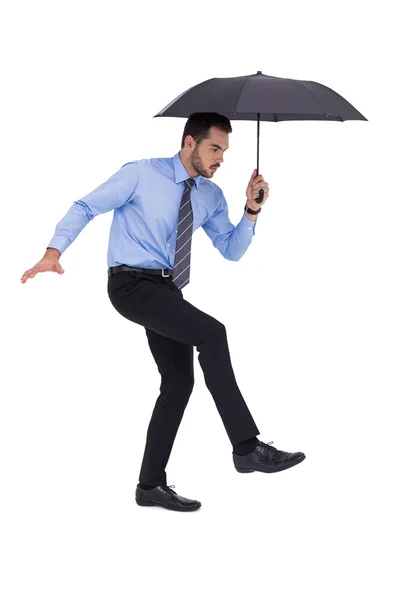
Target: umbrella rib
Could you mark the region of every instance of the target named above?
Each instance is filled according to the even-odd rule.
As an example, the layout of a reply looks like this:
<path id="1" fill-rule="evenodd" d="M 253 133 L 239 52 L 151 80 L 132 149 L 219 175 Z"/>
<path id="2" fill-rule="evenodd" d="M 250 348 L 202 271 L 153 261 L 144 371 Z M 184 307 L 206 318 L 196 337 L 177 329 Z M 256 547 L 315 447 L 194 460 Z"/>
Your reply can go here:
<path id="1" fill-rule="evenodd" d="M 326 112 L 321 104 L 314 95 L 305 84 L 303 81 L 299 80 L 297 81 L 304 87 L 317 103 L 320 107 L 324 114 L 326 115 Z"/>
<path id="2" fill-rule="evenodd" d="M 245 80 L 242 86 L 242 88 L 239 95 L 236 107 L 236 111 L 237 111 L 238 105 L 243 91 L 244 87 L 250 78 L 252 76 L 248 76 Z"/>

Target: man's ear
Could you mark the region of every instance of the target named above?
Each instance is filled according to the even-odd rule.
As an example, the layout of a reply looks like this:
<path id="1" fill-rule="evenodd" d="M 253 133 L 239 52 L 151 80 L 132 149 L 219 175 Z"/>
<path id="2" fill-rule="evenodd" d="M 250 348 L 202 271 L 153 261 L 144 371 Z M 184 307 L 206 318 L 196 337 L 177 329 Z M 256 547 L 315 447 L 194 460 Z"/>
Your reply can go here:
<path id="1" fill-rule="evenodd" d="M 189 138 L 188 143 L 189 146 L 191 150 L 194 150 L 195 146 L 196 148 L 196 143 L 194 139 L 191 135 L 188 135 L 187 138 Z"/>

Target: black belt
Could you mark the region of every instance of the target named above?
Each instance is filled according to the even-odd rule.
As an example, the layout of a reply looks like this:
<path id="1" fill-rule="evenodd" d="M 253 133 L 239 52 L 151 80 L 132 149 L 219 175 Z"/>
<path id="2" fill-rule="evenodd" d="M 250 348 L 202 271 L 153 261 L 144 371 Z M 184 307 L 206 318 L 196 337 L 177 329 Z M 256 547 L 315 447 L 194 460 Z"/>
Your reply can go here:
<path id="1" fill-rule="evenodd" d="M 172 271 L 168 269 L 146 269 L 133 267 L 125 265 L 115 267 L 110 267 L 108 270 L 108 277 L 113 274 L 122 271 L 134 271 L 143 273 L 148 274 L 157 275 L 161 275 L 164 277 L 168 277 L 172 276 Z"/>

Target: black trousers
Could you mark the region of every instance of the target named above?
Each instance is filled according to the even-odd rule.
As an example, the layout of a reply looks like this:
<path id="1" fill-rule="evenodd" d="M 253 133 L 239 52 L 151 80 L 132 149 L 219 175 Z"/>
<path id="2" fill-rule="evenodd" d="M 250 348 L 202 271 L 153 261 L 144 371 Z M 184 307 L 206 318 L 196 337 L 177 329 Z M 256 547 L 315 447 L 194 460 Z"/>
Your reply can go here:
<path id="1" fill-rule="evenodd" d="M 125 318 L 145 327 L 149 345 L 161 376 L 160 394 L 156 402 L 148 428 L 145 449 L 139 479 L 141 483 L 154 486 L 167 483 L 165 470 L 177 432 L 194 385 L 193 346 L 197 348 L 199 362 L 204 374 L 205 382 L 213 398 L 232 445 L 248 439 L 260 433 L 237 385 L 231 362 L 225 326 L 219 321 L 184 300 L 182 291 L 172 282 L 172 278 L 132 271 L 120 271 L 108 277 L 108 294 L 113 307 Z"/>

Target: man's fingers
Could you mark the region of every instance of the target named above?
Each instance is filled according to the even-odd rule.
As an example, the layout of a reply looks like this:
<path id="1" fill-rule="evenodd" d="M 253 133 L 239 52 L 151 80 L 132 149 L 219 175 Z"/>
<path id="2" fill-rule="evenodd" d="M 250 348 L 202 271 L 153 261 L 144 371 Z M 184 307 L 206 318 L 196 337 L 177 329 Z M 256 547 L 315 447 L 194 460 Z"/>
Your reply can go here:
<path id="1" fill-rule="evenodd" d="M 269 186 L 268 182 L 266 182 L 262 179 L 253 182 L 253 188 L 257 187 L 268 186 Z"/>
<path id="2" fill-rule="evenodd" d="M 42 272 L 50 271 L 55 272 L 59 274 L 63 274 L 64 270 L 60 264 L 58 263 L 52 265 L 47 263 L 43 264 L 39 263 L 32 268 L 26 271 L 21 278 L 21 282 L 24 283 L 29 278 L 33 278 L 37 273 Z"/>
<path id="3" fill-rule="evenodd" d="M 262 188 L 269 185 L 268 184 L 268 183 L 263 180 L 258 180 L 260 181 L 254 181 L 252 184 L 252 188 L 253 190 Z"/>
<path id="4" fill-rule="evenodd" d="M 253 190 L 252 197 L 256 198 L 260 197 L 259 196 L 260 189 L 256 189 L 258 190 Z M 269 191 L 264 189 L 264 197 L 267 197 L 269 195 Z"/>
<path id="5" fill-rule="evenodd" d="M 269 188 L 264 185 L 258 185 L 260 186 L 256 186 L 252 188 L 253 193 L 257 192 L 262 189 L 264 190 L 264 193 L 268 193 L 269 192 Z"/>
<path id="6" fill-rule="evenodd" d="M 38 271 L 39 270 L 31 269 L 27 271 L 26 271 L 21 278 L 22 283 L 26 283 L 24 282 L 29 278 L 33 278 L 36 274 Z"/>

